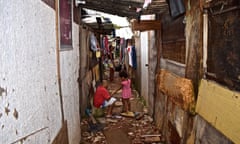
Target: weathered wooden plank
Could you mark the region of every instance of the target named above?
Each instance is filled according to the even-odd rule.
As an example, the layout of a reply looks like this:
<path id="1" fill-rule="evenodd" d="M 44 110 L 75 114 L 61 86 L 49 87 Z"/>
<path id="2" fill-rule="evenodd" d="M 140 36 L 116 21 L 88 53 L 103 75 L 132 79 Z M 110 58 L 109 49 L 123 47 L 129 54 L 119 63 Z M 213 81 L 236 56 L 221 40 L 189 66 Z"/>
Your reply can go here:
<path id="1" fill-rule="evenodd" d="M 160 30 L 161 28 L 161 21 L 159 20 L 141 20 L 140 22 L 136 21 L 133 21 L 132 25 L 132 29 L 135 30 L 143 31 L 150 30 Z"/>
<path id="2" fill-rule="evenodd" d="M 213 126 L 221 132 L 235 143 L 240 143 L 240 93 L 232 91 L 213 82 L 212 81 L 202 80 L 200 86 L 197 104 L 196 109 L 197 113 L 200 115 Z"/>
<path id="3" fill-rule="evenodd" d="M 186 50 L 187 48 L 186 57 L 186 78 L 188 78 L 192 80 L 194 87 L 194 91 L 196 95 L 198 92 L 199 82 L 200 80 L 203 76 L 203 63 L 202 65 L 203 59 L 202 61 L 203 55 L 203 47 L 202 43 L 203 39 L 203 28 L 202 23 L 203 19 L 202 12 L 199 6 L 200 5 L 200 1 L 195 1 L 197 2 L 191 3 L 190 5 L 186 5 L 190 8 L 187 8 L 186 15 L 186 26 L 185 30 L 186 44 Z"/>

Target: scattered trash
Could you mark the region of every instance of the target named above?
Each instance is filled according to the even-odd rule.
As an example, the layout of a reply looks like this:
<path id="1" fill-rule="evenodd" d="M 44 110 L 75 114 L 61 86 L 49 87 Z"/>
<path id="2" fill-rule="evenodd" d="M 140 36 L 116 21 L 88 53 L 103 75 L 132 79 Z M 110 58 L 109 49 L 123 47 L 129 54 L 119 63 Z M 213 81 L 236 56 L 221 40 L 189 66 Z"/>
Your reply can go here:
<path id="1" fill-rule="evenodd" d="M 120 114 L 123 116 L 128 117 L 132 117 L 133 118 L 135 116 L 133 112 L 125 112 Z"/>
<path id="2" fill-rule="evenodd" d="M 106 131 L 110 131 L 110 134 L 114 132 L 114 136 L 120 134 L 117 132 L 121 131 L 124 133 L 131 142 L 131 144 L 163 144 L 165 140 L 164 139 L 161 134 L 160 130 L 154 125 L 152 117 L 148 115 L 148 111 L 147 107 L 144 106 L 131 108 L 132 112 L 125 113 L 121 113 L 122 108 L 121 95 L 115 95 L 113 96 L 116 97 L 121 100 L 119 100 L 115 103 L 114 107 L 113 116 L 110 118 L 100 117 L 96 118 L 96 123 L 94 123 L 94 117 L 91 117 L 91 111 L 87 111 L 89 116 L 88 119 L 83 119 L 81 123 L 82 137 L 83 144 L 107 144 L 106 136 L 104 135 Z M 82 127 L 85 127 L 90 128 L 90 131 L 85 131 L 88 129 L 82 129 Z M 136 97 L 135 97 L 130 100 L 136 101 Z M 139 103 L 134 102 L 132 103 L 137 104 Z M 110 140 L 117 140 L 114 138 Z M 119 141 L 120 143 L 123 141 Z"/>
<path id="3" fill-rule="evenodd" d="M 99 118 L 97 118 L 97 121 L 102 124 L 106 124 L 106 119 L 103 117 Z"/>
<path id="4" fill-rule="evenodd" d="M 105 126 L 99 123 L 94 124 L 90 123 L 89 124 L 89 131 L 93 132 L 97 132 L 103 130 L 104 127 Z"/>
<path id="5" fill-rule="evenodd" d="M 94 139 L 93 143 L 95 143 L 101 141 L 102 137 L 98 136 L 97 135 Z"/>
<path id="6" fill-rule="evenodd" d="M 160 137 L 155 136 L 153 137 L 145 137 L 143 141 L 146 143 L 150 143 L 159 142 L 161 141 Z"/>
<path id="7" fill-rule="evenodd" d="M 122 106 L 124 104 L 120 101 L 116 101 L 115 104 L 115 106 Z"/>
<path id="8" fill-rule="evenodd" d="M 118 115 L 114 115 L 113 118 L 120 119 L 122 119 L 122 116 Z"/>
<path id="9" fill-rule="evenodd" d="M 136 114 L 135 115 L 135 119 L 138 120 L 142 119 L 144 117 L 144 113 L 138 113 Z"/>
<path id="10" fill-rule="evenodd" d="M 150 135 L 143 135 L 140 137 L 160 137 L 162 135 L 160 134 L 154 134 Z"/>
<path id="11" fill-rule="evenodd" d="M 132 132 L 128 132 L 129 137 L 130 136 L 134 136 L 134 133 Z"/>
<path id="12" fill-rule="evenodd" d="M 107 118 L 106 120 L 107 122 L 116 123 L 118 122 L 118 120 L 110 118 Z"/>

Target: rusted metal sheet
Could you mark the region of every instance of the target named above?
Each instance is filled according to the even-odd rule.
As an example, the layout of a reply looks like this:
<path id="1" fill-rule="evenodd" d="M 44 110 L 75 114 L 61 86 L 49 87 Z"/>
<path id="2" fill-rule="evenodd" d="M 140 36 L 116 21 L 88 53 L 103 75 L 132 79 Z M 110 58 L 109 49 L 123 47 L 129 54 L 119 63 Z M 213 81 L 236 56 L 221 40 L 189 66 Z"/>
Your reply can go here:
<path id="1" fill-rule="evenodd" d="M 191 80 L 184 78 L 179 77 L 165 70 L 161 70 L 160 75 L 159 77 L 158 75 L 157 85 L 158 83 L 158 89 L 166 95 L 177 105 L 178 105 L 187 111 L 194 103 L 194 98 L 193 85 L 191 81 Z"/>
<path id="2" fill-rule="evenodd" d="M 83 8 L 91 9 L 102 12 L 120 16 L 125 17 L 132 18 L 136 18 L 141 14 L 147 15 L 152 14 L 160 14 L 168 11 L 168 5 L 166 1 L 167 0 L 152 0 L 148 7 L 144 9 L 142 8 L 144 4 L 144 0 L 123 0 L 125 1 L 119 0 L 118 1 L 116 0 L 109 1 L 103 0 L 83 0 L 87 3 L 78 5 Z M 141 13 L 139 10 L 137 12 L 137 9 L 141 9 Z"/>
<path id="3" fill-rule="evenodd" d="M 159 20 L 142 20 L 138 22 L 137 20 L 136 20 L 132 22 L 132 29 L 135 30 L 143 31 L 150 30 L 160 30 L 161 28 L 161 21 Z"/>
<path id="4" fill-rule="evenodd" d="M 185 29 L 184 18 L 183 16 L 177 19 L 171 19 L 169 15 L 165 15 L 162 20 L 162 52 L 163 58 L 164 58 L 175 61 L 185 64 L 185 57 L 186 53 L 185 40 L 184 31 Z"/>
<path id="5" fill-rule="evenodd" d="M 209 12 L 209 23 L 208 21 L 209 27 L 208 53 L 207 68 L 207 76 L 209 79 L 213 79 L 218 82 L 228 87 L 233 90 L 240 90 L 240 46 L 239 48 L 240 43 L 239 39 L 240 35 L 240 9 L 239 4 L 237 9 L 236 5 L 227 5 L 222 11 L 222 12 L 218 10 L 218 7 L 211 8 L 212 12 Z"/>
<path id="6" fill-rule="evenodd" d="M 163 48 L 162 52 L 163 54 L 163 58 L 171 60 L 182 63 L 183 64 L 185 64 L 185 56 L 186 50 L 185 43 L 185 39 L 180 39 L 182 40 L 174 41 L 163 42 Z"/>

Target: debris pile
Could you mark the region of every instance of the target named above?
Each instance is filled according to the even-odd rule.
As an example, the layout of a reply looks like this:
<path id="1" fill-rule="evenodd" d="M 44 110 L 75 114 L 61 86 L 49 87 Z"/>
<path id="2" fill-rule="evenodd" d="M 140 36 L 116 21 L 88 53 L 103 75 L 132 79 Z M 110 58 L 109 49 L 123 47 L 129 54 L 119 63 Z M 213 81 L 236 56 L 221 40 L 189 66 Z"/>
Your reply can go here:
<path id="1" fill-rule="evenodd" d="M 104 126 L 103 130 L 99 131 L 91 131 L 89 124 L 87 120 L 83 120 L 81 124 L 82 126 L 82 143 L 85 144 L 102 144 L 107 143 L 106 135 L 109 131 L 112 133 L 117 132 L 117 129 L 121 129 L 126 134 L 128 138 L 131 142 L 131 144 L 163 144 L 163 141 L 162 136 L 160 130 L 156 127 L 155 127 L 153 123 L 153 119 L 149 116 L 145 114 L 146 115 L 140 115 L 141 113 L 134 118 L 126 117 L 124 117 L 117 115 L 111 118 L 101 118 L 96 120 L 103 125 L 105 125 Z M 137 118 L 136 120 L 137 116 L 142 116 Z"/>

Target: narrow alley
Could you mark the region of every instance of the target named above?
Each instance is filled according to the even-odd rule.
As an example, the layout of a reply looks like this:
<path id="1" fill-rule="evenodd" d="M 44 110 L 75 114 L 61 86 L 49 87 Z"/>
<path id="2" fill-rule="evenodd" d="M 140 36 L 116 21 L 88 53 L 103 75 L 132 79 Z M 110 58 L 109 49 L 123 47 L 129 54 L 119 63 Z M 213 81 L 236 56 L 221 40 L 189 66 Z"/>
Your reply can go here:
<path id="1" fill-rule="evenodd" d="M 240 144 L 240 26 L 240 0 L 16 0 L 0 0 L 0 140 L 0 144 L 160 144 Z"/>
<path id="2" fill-rule="evenodd" d="M 140 144 L 149 143 L 164 144 L 164 138 L 161 133 L 160 129 L 155 126 L 152 117 L 148 114 L 146 106 L 144 100 L 140 97 L 138 92 L 133 89 L 132 92 L 132 98 L 130 99 L 131 107 L 131 111 L 135 115 L 122 115 L 123 105 L 121 99 L 121 90 L 117 93 L 113 95 L 117 100 L 115 103 L 113 110 L 113 116 L 110 118 L 106 118 L 104 114 L 104 110 L 93 108 L 93 115 L 94 119 L 93 120 L 89 117 L 84 117 L 81 123 L 81 127 L 82 139 L 81 144 Z M 116 89 L 120 86 L 120 79 L 118 75 L 119 72 L 115 72 L 113 81 L 109 81 L 108 89 L 110 93 Z M 108 79 L 109 74 L 109 70 L 104 73 L 105 74 L 104 78 Z"/>

